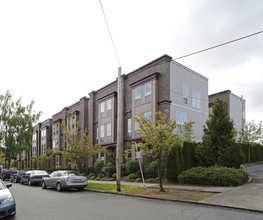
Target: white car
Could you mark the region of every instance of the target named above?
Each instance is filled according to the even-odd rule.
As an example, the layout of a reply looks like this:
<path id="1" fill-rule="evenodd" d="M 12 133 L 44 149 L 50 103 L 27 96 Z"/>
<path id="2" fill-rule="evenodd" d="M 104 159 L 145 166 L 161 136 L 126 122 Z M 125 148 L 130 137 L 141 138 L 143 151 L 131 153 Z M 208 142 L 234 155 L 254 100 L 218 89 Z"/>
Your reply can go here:
<path id="1" fill-rule="evenodd" d="M 43 178 L 41 183 L 42 185 L 42 189 L 51 188 L 56 188 L 59 192 L 63 190 L 64 189 L 70 189 L 70 188 L 82 190 L 83 189 L 88 185 L 87 178 L 78 173 L 78 172 L 70 170 L 57 170 L 59 171 L 55 171 L 48 176 Z"/>

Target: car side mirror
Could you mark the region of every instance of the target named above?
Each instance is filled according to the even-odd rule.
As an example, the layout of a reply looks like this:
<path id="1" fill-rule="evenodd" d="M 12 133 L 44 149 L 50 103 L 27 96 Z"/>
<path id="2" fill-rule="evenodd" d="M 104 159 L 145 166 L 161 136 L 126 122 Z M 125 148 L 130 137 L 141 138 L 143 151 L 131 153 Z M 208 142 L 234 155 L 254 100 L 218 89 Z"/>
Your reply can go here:
<path id="1" fill-rule="evenodd" d="M 12 187 L 12 184 L 11 183 L 7 183 L 6 186 L 8 188 Z"/>

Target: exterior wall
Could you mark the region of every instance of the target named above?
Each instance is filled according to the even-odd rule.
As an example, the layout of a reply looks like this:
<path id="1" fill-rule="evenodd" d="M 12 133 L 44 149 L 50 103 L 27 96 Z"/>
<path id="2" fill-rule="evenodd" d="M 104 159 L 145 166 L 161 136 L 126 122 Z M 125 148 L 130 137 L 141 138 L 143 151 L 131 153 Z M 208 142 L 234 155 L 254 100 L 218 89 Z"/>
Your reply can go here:
<path id="1" fill-rule="evenodd" d="M 177 117 L 178 112 L 186 114 L 186 121 L 189 122 L 191 121 L 196 123 L 193 126 L 194 137 L 197 141 L 201 141 L 203 133 L 203 127 L 208 119 L 208 79 L 203 76 L 184 66 L 176 62 L 171 62 L 170 65 L 171 72 L 170 73 L 170 96 L 172 101 L 171 106 L 170 117 L 179 121 Z M 193 97 L 192 90 L 198 91 L 200 94 L 200 107 L 193 107 Z M 183 90 L 184 90 L 183 86 L 187 86 L 188 90 L 187 103 L 188 104 L 184 103 L 184 94 Z"/>

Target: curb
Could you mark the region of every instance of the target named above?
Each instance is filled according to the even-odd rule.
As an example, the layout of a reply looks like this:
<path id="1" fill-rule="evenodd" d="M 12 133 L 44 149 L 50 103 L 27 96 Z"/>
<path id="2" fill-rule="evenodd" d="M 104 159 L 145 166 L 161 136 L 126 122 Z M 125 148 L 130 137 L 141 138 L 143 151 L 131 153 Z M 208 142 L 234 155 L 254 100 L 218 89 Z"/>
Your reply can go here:
<path id="1" fill-rule="evenodd" d="M 155 197 L 145 196 L 137 195 L 122 193 L 113 192 L 94 190 L 88 189 L 84 189 L 87 191 L 101 193 L 105 193 L 115 195 L 125 196 L 141 198 L 155 200 L 167 201 L 174 202 L 191 204 L 203 206 L 207 206 L 223 208 L 239 210 L 250 212 L 254 212 L 262 214 L 263 212 L 263 210 L 248 208 L 239 207 L 235 206 L 224 205 L 211 203 L 202 202 L 187 200 L 174 199 Z"/>

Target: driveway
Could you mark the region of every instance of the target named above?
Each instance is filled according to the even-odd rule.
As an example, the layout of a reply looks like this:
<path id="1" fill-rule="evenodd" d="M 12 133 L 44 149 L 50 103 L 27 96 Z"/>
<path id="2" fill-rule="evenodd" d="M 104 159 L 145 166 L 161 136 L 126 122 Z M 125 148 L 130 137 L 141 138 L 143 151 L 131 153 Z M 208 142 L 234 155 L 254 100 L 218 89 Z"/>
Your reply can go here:
<path id="1" fill-rule="evenodd" d="M 253 177 L 252 182 L 259 183 L 263 183 L 263 164 L 256 164 L 254 165 L 248 165 L 245 167 L 245 171 L 249 173 L 250 177 Z"/>

